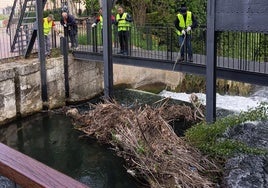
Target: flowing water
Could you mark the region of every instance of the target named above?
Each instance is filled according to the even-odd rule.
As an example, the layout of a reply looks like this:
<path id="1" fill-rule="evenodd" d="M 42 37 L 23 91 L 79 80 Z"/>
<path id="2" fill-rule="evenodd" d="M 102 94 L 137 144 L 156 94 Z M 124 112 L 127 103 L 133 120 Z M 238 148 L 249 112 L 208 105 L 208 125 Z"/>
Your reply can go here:
<path id="1" fill-rule="evenodd" d="M 0 141 L 5 144 L 65 174 L 70 176 L 87 185 L 93 188 L 132 188 L 139 187 L 138 182 L 126 172 L 123 159 L 117 157 L 113 151 L 106 146 L 100 145 L 94 140 L 79 138 L 80 132 L 74 130 L 70 119 L 64 115 L 52 113 L 40 113 L 25 119 L 0 128 Z M 118 102 L 126 106 L 130 107 L 134 105 L 149 104 L 160 104 L 155 102 L 162 99 L 159 95 L 154 95 L 143 92 L 136 92 L 132 90 L 119 90 L 114 93 Z M 240 101 L 240 106 L 232 102 L 228 103 L 227 99 L 232 97 L 223 98 L 225 102 L 234 107 L 243 106 L 244 103 L 251 104 L 252 100 L 254 105 L 262 101 L 267 101 L 268 92 L 268 88 L 259 88 L 252 96 L 245 98 L 236 98 L 236 101 Z M 0 177 L 0 188 L 9 187 L 17 187 L 6 178 Z M 160 96 L 172 96 L 177 99 L 183 100 L 184 94 L 173 94 L 163 91 Z M 217 95 L 217 99 L 221 100 L 221 96 Z M 176 103 L 180 103 L 178 100 Z"/>
<path id="2" fill-rule="evenodd" d="M 94 140 L 83 138 L 79 138 L 82 134 L 74 129 L 71 120 L 63 114 L 49 113 L 40 113 L 27 118 L 0 128 L 0 141 L 5 144 L 53 168 L 89 186 L 93 188 L 132 188 L 141 187 L 141 184 L 127 173 L 124 167 L 124 160 L 116 156 L 115 152 L 107 146 L 100 145 Z M 116 90 L 115 93 L 116 100 L 125 106 L 130 107 L 134 105 L 151 104 L 161 99 L 161 97 L 144 92 L 140 92 L 132 90 Z M 16 187 L 12 181 L 0 176 L 0 188 Z M 88 103 L 76 106 L 81 111 L 88 110 Z M 90 101 L 94 103 L 98 102 L 98 99 Z"/>
<path id="3" fill-rule="evenodd" d="M 59 171 L 74 178 L 83 183 L 93 188 L 123 188 L 127 187 L 132 188 L 138 187 L 136 181 L 131 176 L 127 174 L 124 165 L 123 159 L 117 157 L 112 150 L 102 145 L 97 144 L 94 140 L 78 138 L 81 134 L 72 128 L 71 122 L 69 118 L 63 115 L 59 115 L 46 113 L 38 114 L 24 120 L 11 124 L 0 129 L 0 134 L 1 142 Z M 4 178 L 0 178 L 0 187 L 15 187 L 14 184 Z"/>

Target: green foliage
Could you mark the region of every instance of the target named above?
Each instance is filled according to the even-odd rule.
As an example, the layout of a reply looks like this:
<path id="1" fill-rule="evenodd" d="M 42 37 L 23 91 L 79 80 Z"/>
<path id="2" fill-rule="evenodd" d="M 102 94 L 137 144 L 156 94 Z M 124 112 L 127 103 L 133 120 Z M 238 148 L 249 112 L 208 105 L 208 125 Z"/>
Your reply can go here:
<path id="1" fill-rule="evenodd" d="M 7 15 L 0 15 L 0 20 L 4 20 L 9 18 L 8 17 Z"/>
<path id="2" fill-rule="evenodd" d="M 229 116 L 218 120 L 214 123 L 209 125 L 205 123 L 198 124 L 194 126 L 186 131 L 185 137 L 188 141 L 199 149 L 206 154 L 223 157 L 226 156 L 230 156 L 236 153 L 248 153 L 259 154 L 268 153 L 268 150 L 264 150 L 256 148 L 252 148 L 243 143 L 233 140 L 223 138 L 223 133 L 229 128 L 233 126 L 238 125 L 244 122 L 249 121 L 264 120 L 268 120 L 268 103 L 263 103 L 254 109 L 251 109 L 247 112 L 243 112 L 238 115 Z"/>
<path id="3" fill-rule="evenodd" d="M 97 0 L 84 0 L 83 4 L 85 5 L 86 9 L 86 14 L 89 15 L 95 15 L 97 14 L 100 7 L 99 5 L 99 1 Z"/>
<path id="4" fill-rule="evenodd" d="M 59 9 L 49 10 L 45 10 L 43 13 L 43 17 L 47 17 L 49 14 L 53 14 L 55 19 L 55 21 L 60 21 L 61 17 L 61 8 L 57 8 Z"/>
<path id="5" fill-rule="evenodd" d="M 201 90 L 205 90 L 206 82 L 205 77 L 203 76 L 196 75 L 190 74 L 186 74 L 184 78 L 181 83 L 181 84 L 178 85 L 175 90 L 178 92 L 182 92 L 186 91 L 190 93 L 195 92 L 204 92 Z"/>
<path id="6" fill-rule="evenodd" d="M 88 45 L 87 35 L 85 34 L 79 34 L 78 37 L 78 44 L 83 45 Z"/>
<path id="7" fill-rule="evenodd" d="M 88 40 L 87 36 L 88 37 L 86 30 L 83 30 L 78 36 L 78 43 L 82 45 L 92 45 L 93 43 L 93 41 L 92 40 Z M 94 31 L 94 34 L 95 32 L 97 36 L 94 36 L 95 39 L 97 39 L 97 45 L 102 45 L 101 27 L 98 26 L 93 29 L 96 29 L 96 31 Z M 93 30 L 91 31 L 93 32 Z"/>

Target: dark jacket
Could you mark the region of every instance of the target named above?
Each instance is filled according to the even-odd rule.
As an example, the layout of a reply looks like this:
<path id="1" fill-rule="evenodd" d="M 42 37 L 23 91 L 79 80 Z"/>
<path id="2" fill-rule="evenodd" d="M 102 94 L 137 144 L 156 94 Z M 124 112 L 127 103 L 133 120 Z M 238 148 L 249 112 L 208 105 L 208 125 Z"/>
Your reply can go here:
<path id="1" fill-rule="evenodd" d="M 68 32 L 70 32 L 70 34 L 76 34 L 78 29 L 77 26 L 76 20 L 75 20 L 74 16 L 73 16 L 69 14 L 68 13 L 67 21 L 66 25 L 63 18 L 62 17 L 60 21 L 61 25 L 68 29 Z"/>

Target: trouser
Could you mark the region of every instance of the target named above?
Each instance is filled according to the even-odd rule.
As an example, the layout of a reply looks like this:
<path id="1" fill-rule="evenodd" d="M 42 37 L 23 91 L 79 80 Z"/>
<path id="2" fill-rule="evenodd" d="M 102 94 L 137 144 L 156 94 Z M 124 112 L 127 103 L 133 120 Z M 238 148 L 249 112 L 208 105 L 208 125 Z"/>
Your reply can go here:
<path id="1" fill-rule="evenodd" d="M 68 33 L 70 40 L 71 44 L 71 48 L 79 47 L 78 46 L 78 41 L 77 34 L 72 32 L 68 32 Z"/>
<path id="2" fill-rule="evenodd" d="M 44 35 L 44 39 L 45 49 L 45 55 L 47 55 L 45 56 L 50 55 L 51 51 L 51 43 L 50 36 L 48 35 Z"/>
<path id="3" fill-rule="evenodd" d="M 190 34 L 186 34 L 186 38 L 185 35 L 183 35 L 179 36 L 179 44 L 181 49 L 180 54 L 181 52 L 181 57 L 184 57 L 184 53 L 186 49 L 187 52 L 189 57 L 192 58 L 193 55 L 191 41 L 191 36 Z"/>
<path id="4" fill-rule="evenodd" d="M 124 53 L 128 53 L 128 43 L 129 31 L 118 31 L 119 40 L 120 46 L 120 52 Z"/>

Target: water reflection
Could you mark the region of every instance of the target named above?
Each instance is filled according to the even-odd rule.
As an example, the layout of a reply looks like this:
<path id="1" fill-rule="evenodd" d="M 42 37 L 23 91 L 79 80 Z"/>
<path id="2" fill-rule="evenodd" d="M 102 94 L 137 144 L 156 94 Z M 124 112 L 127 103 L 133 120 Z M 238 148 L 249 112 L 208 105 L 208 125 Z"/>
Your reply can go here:
<path id="1" fill-rule="evenodd" d="M 73 129 L 69 118 L 61 115 L 42 113 L 43 114 L 38 114 L 20 122 L 14 123 L 0 129 L 0 136 L 1 142 L 34 158 L 41 162 L 94 188 L 123 188 L 127 187 L 132 188 L 138 187 L 136 181 L 126 173 L 126 169 L 124 167 L 123 159 L 118 158 L 113 151 L 101 146 L 94 141 L 89 139 L 79 139 L 80 133 Z M 2 185 L 5 187 L 15 187 L 13 186 L 4 186 L 9 184 L 0 180 Z"/>

